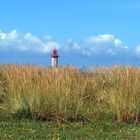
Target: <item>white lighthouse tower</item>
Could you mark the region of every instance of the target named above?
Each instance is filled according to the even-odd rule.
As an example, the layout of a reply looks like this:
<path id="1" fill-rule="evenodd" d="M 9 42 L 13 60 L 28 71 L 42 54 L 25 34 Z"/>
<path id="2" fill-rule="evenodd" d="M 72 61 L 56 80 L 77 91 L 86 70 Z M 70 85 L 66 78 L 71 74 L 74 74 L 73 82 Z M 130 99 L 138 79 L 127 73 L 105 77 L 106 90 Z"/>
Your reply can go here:
<path id="1" fill-rule="evenodd" d="M 58 58 L 59 56 L 55 47 L 52 52 L 52 56 L 51 54 L 52 58 L 52 62 L 51 66 L 54 68 L 58 67 Z"/>

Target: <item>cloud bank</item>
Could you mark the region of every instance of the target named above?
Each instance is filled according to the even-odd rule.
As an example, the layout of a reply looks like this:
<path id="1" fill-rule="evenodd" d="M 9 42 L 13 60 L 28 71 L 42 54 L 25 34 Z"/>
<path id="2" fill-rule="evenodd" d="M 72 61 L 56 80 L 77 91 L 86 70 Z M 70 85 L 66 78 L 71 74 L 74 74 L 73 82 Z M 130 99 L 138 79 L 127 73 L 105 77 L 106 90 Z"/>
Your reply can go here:
<path id="1" fill-rule="evenodd" d="M 79 42 L 77 42 L 72 39 L 68 39 L 63 42 L 60 43 L 52 38 L 51 36 L 47 35 L 46 35 L 42 37 L 37 36 L 30 33 L 23 34 L 18 32 L 17 30 L 11 30 L 13 31 L 7 33 L 2 31 L 0 31 L 0 63 L 11 63 L 30 64 L 45 65 L 49 66 L 50 64 L 51 57 L 50 56 L 53 48 L 57 48 L 60 54 L 60 65 L 68 65 L 87 66 L 91 66 L 95 64 L 98 65 L 114 65 L 118 64 L 127 65 L 140 65 L 140 44 L 134 47 L 131 47 L 126 45 L 118 38 L 111 34 L 104 34 L 95 36 L 91 36 L 84 39 Z"/>

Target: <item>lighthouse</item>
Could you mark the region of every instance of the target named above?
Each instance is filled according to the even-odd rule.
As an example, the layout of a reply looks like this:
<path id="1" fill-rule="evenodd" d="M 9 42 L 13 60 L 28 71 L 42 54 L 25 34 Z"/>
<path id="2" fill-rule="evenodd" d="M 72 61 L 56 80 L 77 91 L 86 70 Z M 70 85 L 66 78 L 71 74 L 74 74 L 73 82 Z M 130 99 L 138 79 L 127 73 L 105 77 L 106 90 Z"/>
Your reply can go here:
<path id="1" fill-rule="evenodd" d="M 57 49 L 55 47 L 52 52 L 51 58 L 52 56 L 52 62 L 51 66 L 54 68 L 58 67 L 58 60 L 59 54 L 58 56 Z"/>

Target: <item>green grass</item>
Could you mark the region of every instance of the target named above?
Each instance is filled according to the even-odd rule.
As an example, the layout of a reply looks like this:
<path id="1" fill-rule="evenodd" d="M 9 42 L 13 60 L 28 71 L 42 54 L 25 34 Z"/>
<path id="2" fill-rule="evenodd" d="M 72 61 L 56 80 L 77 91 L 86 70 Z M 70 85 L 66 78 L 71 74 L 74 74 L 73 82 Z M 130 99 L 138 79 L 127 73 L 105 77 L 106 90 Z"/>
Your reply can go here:
<path id="1" fill-rule="evenodd" d="M 27 119 L 23 119 L 19 120 L 11 118 L 0 119 L 0 139 L 3 140 L 139 140 L 140 134 L 140 124 L 131 124 L 112 122 L 96 121 L 88 123 L 59 123 L 43 122 L 35 121 Z"/>
<path id="2" fill-rule="evenodd" d="M 113 67 L 105 69 L 99 68 L 96 70 L 100 73 L 89 75 L 86 71 L 81 75 L 80 69 L 68 67 L 62 68 L 58 68 L 56 72 L 52 69 L 38 67 L 28 66 L 7 65 L 0 67 L 0 139 L 3 140 L 139 140 L 140 138 L 140 68 L 130 67 Z"/>

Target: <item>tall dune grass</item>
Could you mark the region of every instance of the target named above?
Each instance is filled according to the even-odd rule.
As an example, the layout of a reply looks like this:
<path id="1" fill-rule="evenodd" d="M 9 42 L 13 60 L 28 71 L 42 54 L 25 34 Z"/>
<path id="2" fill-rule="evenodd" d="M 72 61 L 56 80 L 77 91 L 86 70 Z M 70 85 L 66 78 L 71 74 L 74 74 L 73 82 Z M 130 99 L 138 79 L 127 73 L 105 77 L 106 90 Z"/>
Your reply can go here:
<path id="1" fill-rule="evenodd" d="M 19 117 L 26 117 L 39 120 L 44 120 L 60 122 L 69 121 L 81 121 L 97 119 L 106 119 L 110 117 L 115 120 L 128 122 L 129 121 L 134 121 L 138 122 L 140 118 L 140 69 L 133 67 L 117 67 L 119 66 L 109 68 L 101 67 L 94 68 L 93 70 L 87 71 L 86 70 L 81 73 L 79 69 L 71 67 L 58 68 L 57 70 L 42 67 L 19 65 L 6 65 L 0 67 L 0 89 L 2 89 L 0 95 L 3 101 L 0 105 L 0 111 L 11 115 L 15 115 Z"/>

